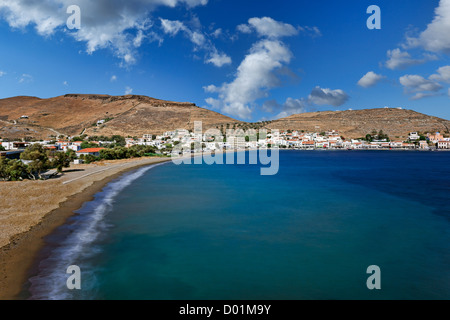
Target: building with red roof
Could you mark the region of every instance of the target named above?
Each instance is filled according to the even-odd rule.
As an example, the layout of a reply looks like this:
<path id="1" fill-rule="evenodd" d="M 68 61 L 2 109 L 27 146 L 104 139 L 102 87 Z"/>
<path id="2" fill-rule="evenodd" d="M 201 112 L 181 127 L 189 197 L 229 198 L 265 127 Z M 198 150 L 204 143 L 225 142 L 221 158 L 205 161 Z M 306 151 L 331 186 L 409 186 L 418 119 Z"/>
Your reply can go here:
<path id="1" fill-rule="evenodd" d="M 82 155 L 86 155 L 99 156 L 100 154 L 100 150 L 105 149 L 106 148 L 88 148 L 84 149 L 77 151 L 77 156 L 80 157 Z"/>

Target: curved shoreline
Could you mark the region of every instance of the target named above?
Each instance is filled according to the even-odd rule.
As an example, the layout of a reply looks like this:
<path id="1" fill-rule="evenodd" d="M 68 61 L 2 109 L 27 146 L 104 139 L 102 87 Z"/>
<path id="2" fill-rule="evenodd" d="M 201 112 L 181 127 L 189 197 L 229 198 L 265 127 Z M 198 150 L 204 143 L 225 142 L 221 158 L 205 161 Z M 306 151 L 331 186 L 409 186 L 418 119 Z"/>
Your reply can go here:
<path id="1" fill-rule="evenodd" d="M 114 165 L 118 162 L 113 162 L 109 170 L 101 170 L 76 178 L 87 185 L 79 190 L 67 196 L 65 200 L 59 203 L 58 207 L 43 215 L 39 222 L 31 226 L 29 230 L 16 234 L 9 239 L 9 243 L 0 248 L 0 300 L 24 299 L 21 295 L 23 289 L 26 284 L 32 268 L 39 253 L 45 244 L 44 237 L 52 233 L 57 228 L 67 222 L 67 219 L 74 215 L 76 211 L 80 209 L 84 203 L 94 199 L 94 195 L 102 190 L 108 183 L 122 175 L 128 171 L 142 167 L 169 161 L 171 159 L 150 158 L 124 162 L 124 165 Z"/>

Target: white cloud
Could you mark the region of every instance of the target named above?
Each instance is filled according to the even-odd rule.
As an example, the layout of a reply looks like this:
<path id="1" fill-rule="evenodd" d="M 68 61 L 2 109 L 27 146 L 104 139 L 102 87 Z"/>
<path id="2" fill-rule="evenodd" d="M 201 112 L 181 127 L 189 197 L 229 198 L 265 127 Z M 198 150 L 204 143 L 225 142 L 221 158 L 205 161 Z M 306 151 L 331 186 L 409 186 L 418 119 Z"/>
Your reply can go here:
<path id="1" fill-rule="evenodd" d="M 305 33 L 309 35 L 314 38 L 322 36 L 322 34 L 318 27 L 314 26 L 314 27 L 305 26 L 303 27 L 299 27 L 299 31 L 300 30 Z"/>
<path id="2" fill-rule="evenodd" d="M 198 32 L 192 32 L 190 36 L 191 41 L 198 46 L 202 46 L 205 42 L 206 40 L 204 35 Z"/>
<path id="3" fill-rule="evenodd" d="M 204 87 L 203 86 L 204 91 L 208 93 L 216 93 L 220 92 L 220 88 L 219 88 L 214 85 L 209 85 Z"/>
<path id="4" fill-rule="evenodd" d="M 182 31 L 186 31 L 187 29 L 184 24 L 180 21 L 176 20 L 175 21 L 164 19 L 160 18 L 162 28 L 165 33 L 174 36 L 178 34 L 178 32 Z"/>
<path id="5" fill-rule="evenodd" d="M 223 30 L 220 28 L 217 29 L 210 35 L 215 38 L 216 38 L 220 37 L 223 33 Z"/>
<path id="6" fill-rule="evenodd" d="M 276 119 L 284 118 L 292 115 L 306 112 L 309 105 L 305 99 L 294 99 L 290 97 L 283 103 L 285 104 L 280 105 L 274 100 L 266 102 L 263 106 L 263 110 L 271 113 L 276 112 L 280 112 L 275 116 L 275 120 Z"/>
<path id="7" fill-rule="evenodd" d="M 0 77 L 4 77 L 2 76 L 6 75 L 6 72 L 0 70 Z"/>
<path id="8" fill-rule="evenodd" d="M 450 39 L 449 35 L 450 25 L 450 0 L 440 0 L 439 5 L 435 10 L 435 16 L 433 20 L 421 34 L 417 37 L 407 37 L 407 47 L 421 47 L 432 52 L 436 52 L 450 53 Z"/>
<path id="9" fill-rule="evenodd" d="M 20 78 L 19 79 L 19 83 L 28 83 L 33 81 L 33 77 L 31 75 L 27 74 L 22 74 Z"/>
<path id="10" fill-rule="evenodd" d="M 340 89 L 332 90 L 327 88 L 323 89 L 318 86 L 316 86 L 312 91 L 308 98 L 309 102 L 320 106 L 323 105 L 331 105 L 337 107 L 342 105 L 348 101 L 349 97 L 344 91 Z"/>
<path id="11" fill-rule="evenodd" d="M 134 90 L 130 87 L 128 85 L 125 89 L 125 95 L 131 95 L 133 91 Z"/>
<path id="12" fill-rule="evenodd" d="M 448 90 L 448 95 L 450 98 L 450 87 Z"/>
<path id="13" fill-rule="evenodd" d="M 141 45 L 143 41 L 146 37 L 144 34 L 143 30 L 138 30 L 138 31 L 135 38 L 133 39 L 133 43 L 134 47 L 139 48 Z"/>
<path id="14" fill-rule="evenodd" d="M 367 88 L 372 87 L 374 86 L 384 78 L 384 76 L 380 75 L 377 74 L 372 71 L 370 71 L 359 80 L 357 84 L 362 87 Z"/>
<path id="15" fill-rule="evenodd" d="M 442 89 L 443 87 L 439 84 L 433 81 L 426 79 L 421 76 L 417 75 L 407 75 L 400 77 L 400 83 L 404 86 L 406 90 L 413 92 L 428 91 L 432 92 L 436 92 Z"/>
<path id="16" fill-rule="evenodd" d="M 411 96 L 411 100 L 419 100 L 424 98 L 436 96 L 440 95 L 439 93 L 433 92 L 435 93 L 431 92 L 427 93 L 423 92 L 417 92 L 412 98 Z"/>
<path id="17" fill-rule="evenodd" d="M 220 110 L 220 109 L 222 106 L 222 104 L 220 100 L 216 99 L 210 97 L 204 100 L 208 103 L 207 104 L 211 105 L 213 109 L 215 109 Z"/>
<path id="18" fill-rule="evenodd" d="M 207 4 L 208 0 L 143 0 L 113 1 L 101 0 L 97 1 L 83 0 L 48 0 L 40 1 L 16 0 L 14 1 L 0 1 L 0 16 L 13 28 L 22 29 L 30 25 L 34 26 L 38 34 L 45 36 L 50 36 L 58 31 L 65 31 L 77 40 L 86 43 L 86 51 L 91 54 L 100 49 L 111 48 L 115 54 L 127 64 L 133 64 L 136 60 L 136 48 L 140 46 L 145 38 L 152 40 L 159 40 L 155 33 L 149 30 L 153 25 L 148 15 L 159 6 L 173 7 L 184 5 L 191 7 Z M 65 10 L 71 5 L 78 5 L 81 10 L 81 30 L 65 30 L 66 21 L 69 16 Z"/>
<path id="19" fill-rule="evenodd" d="M 235 79 L 229 83 L 224 83 L 221 87 L 209 86 L 204 88 L 208 92 L 217 92 L 220 99 L 207 99 L 207 102 L 217 108 L 220 108 L 222 112 L 245 119 L 249 119 L 252 112 L 251 106 L 255 100 L 267 96 L 270 89 L 279 85 L 279 80 L 274 71 L 278 70 L 291 61 L 292 57 L 292 53 L 282 41 L 265 39 L 254 44 L 249 53 L 243 60 L 238 68 Z"/>
<path id="20" fill-rule="evenodd" d="M 168 34 L 172 36 L 176 36 L 180 31 L 183 31 L 187 35 L 191 42 L 198 46 L 202 46 L 205 42 L 206 40 L 204 35 L 199 32 L 195 31 L 193 31 L 186 26 L 183 22 L 176 20 L 172 20 L 162 19 L 161 17 L 161 25 L 164 32 L 164 33 Z"/>
<path id="21" fill-rule="evenodd" d="M 117 77 L 118 76 L 115 75 L 111 76 L 110 81 L 110 82 L 114 82 L 117 81 Z"/>
<path id="22" fill-rule="evenodd" d="M 322 105 L 342 106 L 350 97 L 343 91 L 338 89 L 338 90 L 323 89 L 317 86 L 312 91 L 307 100 L 304 98 L 297 99 L 289 98 L 281 105 L 274 100 L 270 100 L 265 102 L 262 107 L 263 111 L 270 113 L 277 113 L 275 119 L 284 118 L 294 114 L 298 114 L 306 112 L 312 108 Z"/>
<path id="23" fill-rule="evenodd" d="M 248 24 L 242 24 L 237 26 L 237 30 L 242 33 L 247 34 L 254 32 L 256 32 L 258 36 L 267 38 L 276 39 L 284 37 L 293 36 L 297 35 L 299 31 L 312 37 L 318 37 L 322 35 L 320 31 L 316 26 L 312 27 L 307 26 L 301 27 L 294 27 L 293 25 L 277 21 L 269 17 L 255 18 L 248 19 Z"/>
<path id="24" fill-rule="evenodd" d="M 431 80 L 450 83 L 450 66 L 443 66 L 445 67 L 441 67 L 437 70 L 437 74 L 434 74 L 429 77 L 430 81 Z"/>
<path id="25" fill-rule="evenodd" d="M 252 32 L 252 28 L 249 25 L 245 24 L 241 24 L 236 27 L 237 30 L 242 33 L 249 34 Z"/>
<path id="26" fill-rule="evenodd" d="M 68 82 L 66 81 L 64 81 L 63 84 L 64 86 L 68 86 Z"/>
<path id="27" fill-rule="evenodd" d="M 269 17 L 264 17 L 260 18 L 252 18 L 248 20 L 248 25 L 242 25 L 238 26 L 238 30 L 245 33 L 249 33 L 249 31 L 254 30 L 259 36 L 273 38 L 279 38 L 289 36 L 293 36 L 298 34 L 298 30 L 293 26 L 289 24 L 277 21 Z"/>
<path id="28" fill-rule="evenodd" d="M 197 51 L 200 49 L 207 51 L 207 56 L 205 59 L 205 63 L 209 63 L 214 65 L 217 67 L 221 67 L 232 62 L 230 57 L 224 53 L 219 52 L 212 42 L 200 31 L 194 31 L 187 27 L 183 22 L 179 21 L 173 21 L 165 19 L 160 19 L 163 32 L 172 36 L 176 36 L 179 32 L 183 32 L 195 46 L 193 51 Z M 201 27 L 199 19 L 195 19 L 195 25 L 199 28 Z"/>
<path id="29" fill-rule="evenodd" d="M 399 48 L 391 50 L 388 50 L 387 55 L 389 59 L 386 63 L 386 67 L 392 70 L 398 69 L 402 69 L 406 68 L 410 66 L 421 64 L 427 61 L 423 59 L 422 60 L 418 59 L 413 59 L 408 52 L 404 51 L 402 52 Z"/>
<path id="30" fill-rule="evenodd" d="M 224 65 L 231 64 L 232 62 L 231 58 L 225 54 L 216 52 L 214 52 L 211 54 L 211 58 L 206 61 L 207 63 L 211 63 L 218 67 L 222 67 Z"/>
<path id="31" fill-rule="evenodd" d="M 410 99 L 414 100 L 418 100 L 423 98 L 428 97 L 439 95 L 439 91 L 444 87 L 437 82 L 427 79 L 423 78 L 422 76 L 416 75 L 407 75 L 400 77 L 400 82 L 404 88 L 405 94 L 414 93 L 416 94 Z"/>

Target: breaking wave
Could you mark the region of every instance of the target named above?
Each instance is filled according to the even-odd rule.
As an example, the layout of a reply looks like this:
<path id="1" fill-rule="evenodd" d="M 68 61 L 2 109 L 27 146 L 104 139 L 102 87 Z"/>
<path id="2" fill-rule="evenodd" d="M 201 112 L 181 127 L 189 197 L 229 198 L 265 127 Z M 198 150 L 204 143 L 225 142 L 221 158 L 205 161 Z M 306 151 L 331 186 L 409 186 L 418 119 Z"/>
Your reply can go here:
<path id="1" fill-rule="evenodd" d="M 109 227 L 104 221 L 105 216 L 111 211 L 116 197 L 120 192 L 151 169 L 162 164 L 156 164 L 141 168 L 126 174 L 108 184 L 100 193 L 96 194 L 95 199 L 84 204 L 76 216 L 72 217 L 69 221 L 48 238 L 49 245 L 44 249 L 45 253 L 37 268 L 37 275 L 29 279 L 30 285 L 29 290 L 32 300 L 48 300 L 87 299 L 94 293 L 95 276 L 85 261 L 95 256 L 99 249 L 93 246 L 94 241 L 98 240 L 104 232 Z M 71 276 L 65 272 L 70 265 L 78 265 L 82 270 L 82 290 L 69 290 L 66 285 L 66 281 Z M 83 286 L 86 283 L 91 283 L 90 287 Z M 90 279 L 90 281 L 83 281 L 83 279 Z M 91 293 L 86 296 L 86 292 Z"/>

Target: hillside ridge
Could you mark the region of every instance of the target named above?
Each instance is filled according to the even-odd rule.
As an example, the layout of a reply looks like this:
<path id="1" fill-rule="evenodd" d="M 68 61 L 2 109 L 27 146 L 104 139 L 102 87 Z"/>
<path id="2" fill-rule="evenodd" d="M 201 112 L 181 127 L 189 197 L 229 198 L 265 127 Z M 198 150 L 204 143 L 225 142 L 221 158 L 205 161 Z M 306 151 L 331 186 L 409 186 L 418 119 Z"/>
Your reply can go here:
<path id="1" fill-rule="evenodd" d="M 47 99 L 28 96 L 22 96 L 0 99 L 0 137 L 8 139 L 21 139 L 26 137 L 36 139 L 47 139 L 57 132 L 63 135 L 73 136 L 81 134 L 110 136 L 117 134 L 125 136 L 141 136 L 145 134 L 160 134 L 178 129 L 192 130 L 195 121 L 202 121 L 204 131 L 210 128 L 247 127 L 247 123 L 228 117 L 217 112 L 199 107 L 190 102 L 179 102 L 162 100 L 142 95 L 131 95 L 115 96 L 104 94 L 84 94 L 71 93 Z M 264 126 L 268 129 L 291 130 L 302 130 L 308 132 L 339 131 L 345 138 L 360 138 L 373 131 L 382 130 L 393 138 L 406 138 L 409 132 L 443 132 L 448 134 L 450 129 L 450 121 L 433 116 L 426 115 L 412 110 L 391 108 L 376 108 L 372 109 L 337 111 L 323 111 L 297 114 L 269 122 Z"/>

